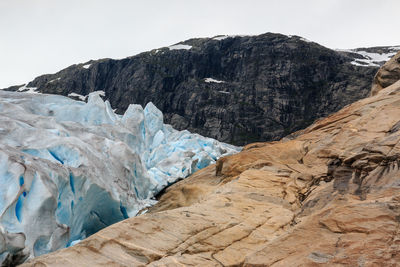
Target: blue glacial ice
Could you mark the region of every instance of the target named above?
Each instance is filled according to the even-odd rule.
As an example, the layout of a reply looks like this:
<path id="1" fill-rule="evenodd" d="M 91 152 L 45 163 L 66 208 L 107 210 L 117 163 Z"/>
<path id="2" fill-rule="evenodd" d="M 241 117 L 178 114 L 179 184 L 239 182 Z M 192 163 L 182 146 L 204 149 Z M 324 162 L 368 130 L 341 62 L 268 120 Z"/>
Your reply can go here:
<path id="1" fill-rule="evenodd" d="M 134 216 L 142 209 L 154 203 L 153 197 L 169 184 L 213 163 L 220 157 L 238 152 L 240 148 L 236 147 L 186 131 L 178 131 L 163 123 L 163 114 L 150 102 L 144 109 L 139 105 L 130 105 L 123 116 L 114 113 L 109 102 L 102 100 L 98 93 L 89 94 L 88 103 L 70 99 L 62 96 L 6 92 L 0 90 L 0 261 L 5 265 L 11 258 L 21 262 L 29 258 L 72 245 L 105 227 L 126 218 Z"/>

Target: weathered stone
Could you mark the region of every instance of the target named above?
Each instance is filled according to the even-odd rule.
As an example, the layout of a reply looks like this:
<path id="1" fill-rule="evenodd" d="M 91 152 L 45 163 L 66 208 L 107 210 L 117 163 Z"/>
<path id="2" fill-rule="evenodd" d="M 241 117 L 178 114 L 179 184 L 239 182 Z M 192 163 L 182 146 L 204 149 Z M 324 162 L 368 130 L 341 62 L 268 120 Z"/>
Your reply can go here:
<path id="1" fill-rule="evenodd" d="M 400 80 L 400 52 L 383 65 L 377 73 L 374 78 L 373 84 L 371 92 L 371 95 L 375 95 L 381 90 L 391 85 L 397 81 Z"/>

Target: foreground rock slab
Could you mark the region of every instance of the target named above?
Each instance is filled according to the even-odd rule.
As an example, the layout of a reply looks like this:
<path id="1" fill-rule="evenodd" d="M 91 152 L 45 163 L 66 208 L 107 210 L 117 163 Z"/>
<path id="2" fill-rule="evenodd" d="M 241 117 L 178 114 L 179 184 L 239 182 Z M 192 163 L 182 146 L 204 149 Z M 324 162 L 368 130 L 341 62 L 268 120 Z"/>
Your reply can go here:
<path id="1" fill-rule="evenodd" d="M 158 203 L 144 215 L 114 224 L 70 248 L 36 258 L 23 266 L 234 266 L 398 266 L 400 259 L 400 94 L 400 80 L 378 91 L 375 96 L 357 102 L 297 133 L 279 142 L 250 144 L 241 153 L 220 159 L 213 165 L 168 188 Z"/>

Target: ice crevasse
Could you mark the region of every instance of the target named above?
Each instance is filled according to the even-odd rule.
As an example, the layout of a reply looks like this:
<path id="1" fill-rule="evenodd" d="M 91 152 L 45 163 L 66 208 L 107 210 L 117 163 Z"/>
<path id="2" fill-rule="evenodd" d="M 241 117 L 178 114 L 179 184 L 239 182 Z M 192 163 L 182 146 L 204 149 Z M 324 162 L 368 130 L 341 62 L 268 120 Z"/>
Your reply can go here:
<path id="1" fill-rule="evenodd" d="M 18 262 L 62 248 L 69 246 L 107 226 L 126 218 L 134 216 L 143 208 L 153 203 L 152 197 L 168 185 L 214 162 L 220 157 L 238 152 L 240 148 L 185 131 L 174 130 L 170 125 L 163 124 L 163 114 L 150 102 L 144 109 L 139 105 L 130 105 L 123 116 L 114 113 L 109 102 L 103 100 L 96 92 L 89 95 L 88 103 L 73 100 L 63 96 L 6 92 L 0 90 L 0 261 L 3 265 L 10 261 Z"/>

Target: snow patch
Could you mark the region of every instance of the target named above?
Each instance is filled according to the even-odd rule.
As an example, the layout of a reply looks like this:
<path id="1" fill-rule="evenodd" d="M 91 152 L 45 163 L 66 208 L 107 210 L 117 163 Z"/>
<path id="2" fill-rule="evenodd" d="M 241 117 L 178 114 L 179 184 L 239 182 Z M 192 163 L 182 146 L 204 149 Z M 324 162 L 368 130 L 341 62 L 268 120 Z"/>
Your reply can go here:
<path id="1" fill-rule="evenodd" d="M 167 47 L 171 50 L 179 50 L 181 49 L 188 50 L 192 48 L 192 46 L 184 44 L 178 44 L 174 45 Z"/>
<path id="2" fill-rule="evenodd" d="M 225 83 L 225 81 L 222 81 L 211 78 L 206 78 L 203 80 L 207 83 Z"/>
<path id="3" fill-rule="evenodd" d="M 105 92 L 102 90 L 97 90 L 99 91 L 95 91 L 89 94 L 88 96 L 91 95 L 98 95 L 104 97 L 105 97 Z"/>
<path id="4" fill-rule="evenodd" d="M 89 69 L 92 64 L 86 64 L 82 66 L 82 68 Z"/>
<path id="5" fill-rule="evenodd" d="M 211 39 L 216 40 L 220 41 L 228 38 L 231 36 L 225 35 L 221 36 L 218 36 Z"/>
<path id="6" fill-rule="evenodd" d="M 297 38 L 302 41 L 309 43 L 313 43 L 314 42 L 306 38 L 295 35 L 285 35 L 289 38 Z"/>
<path id="7" fill-rule="evenodd" d="M 85 101 L 89 96 L 90 95 L 94 96 L 97 95 L 104 97 L 105 97 L 105 92 L 101 90 L 97 91 L 95 91 L 89 94 L 84 96 L 73 92 L 74 93 L 69 93 L 68 96 L 71 97 L 76 97 L 80 99 L 81 101 Z"/>
<path id="8" fill-rule="evenodd" d="M 217 91 L 220 93 L 226 94 L 230 94 L 230 92 L 222 91 Z"/>
<path id="9" fill-rule="evenodd" d="M 37 91 L 37 87 L 28 87 L 25 85 L 21 86 L 17 91 L 17 92 L 21 92 L 33 94 L 39 94 L 41 93 Z"/>
<path id="10" fill-rule="evenodd" d="M 359 49 L 336 49 L 336 51 L 352 53 L 358 54 L 359 55 L 363 57 L 361 58 L 355 58 L 351 63 L 352 65 L 368 67 L 370 66 L 379 67 L 381 66 L 382 62 L 386 62 L 392 58 L 400 49 L 400 46 L 395 46 L 387 48 L 388 53 L 375 53 L 366 51 Z"/>
<path id="11" fill-rule="evenodd" d="M 352 64 L 361 62 L 371 66 L 377 66 L 379 67 L 381 65 L 374 63 L 377 62 L 385 62 L 391 59 L 396 53 L 397 52 L 385 53 L 380 54 L 378 53 L 372 53 L 364 51 L 358 51 L 356 52 L 361 55 L 366 59 L 354 59 L 356 60 L 352 62 L 354 63 Z"/>
<path id="12" fill-rule="evenodd" d="M 300 41 L 301 40 L 305 42 L 312 43 L 312 41 L 307 39 L 303 37 L 300 37 Z"/>
<path id="13" fill-rule="evenodd" d="M 252 35 L 221 35 L 223 36 L 218 36 L 211 38 L 214 40 L 219 40 L 217 41 L 223 40 L 227 38 L 243 37 L 248 37 Z"/>
<path id="14" fill-rule="evenodd" d="M 49 81 L 49 83 L 50 83 L 60 80 L 61 78 L 60 77 Z"/>
<path id="15" fill-rule="evenodd" d="M 84 101 L 86 100 L 87 96 L 88 95 L 84 96 L 79 94 L 72 92 L 74 93 L 69 93 L 68 96 L 71 97 L 76 97 L 81 100 Z"/>

